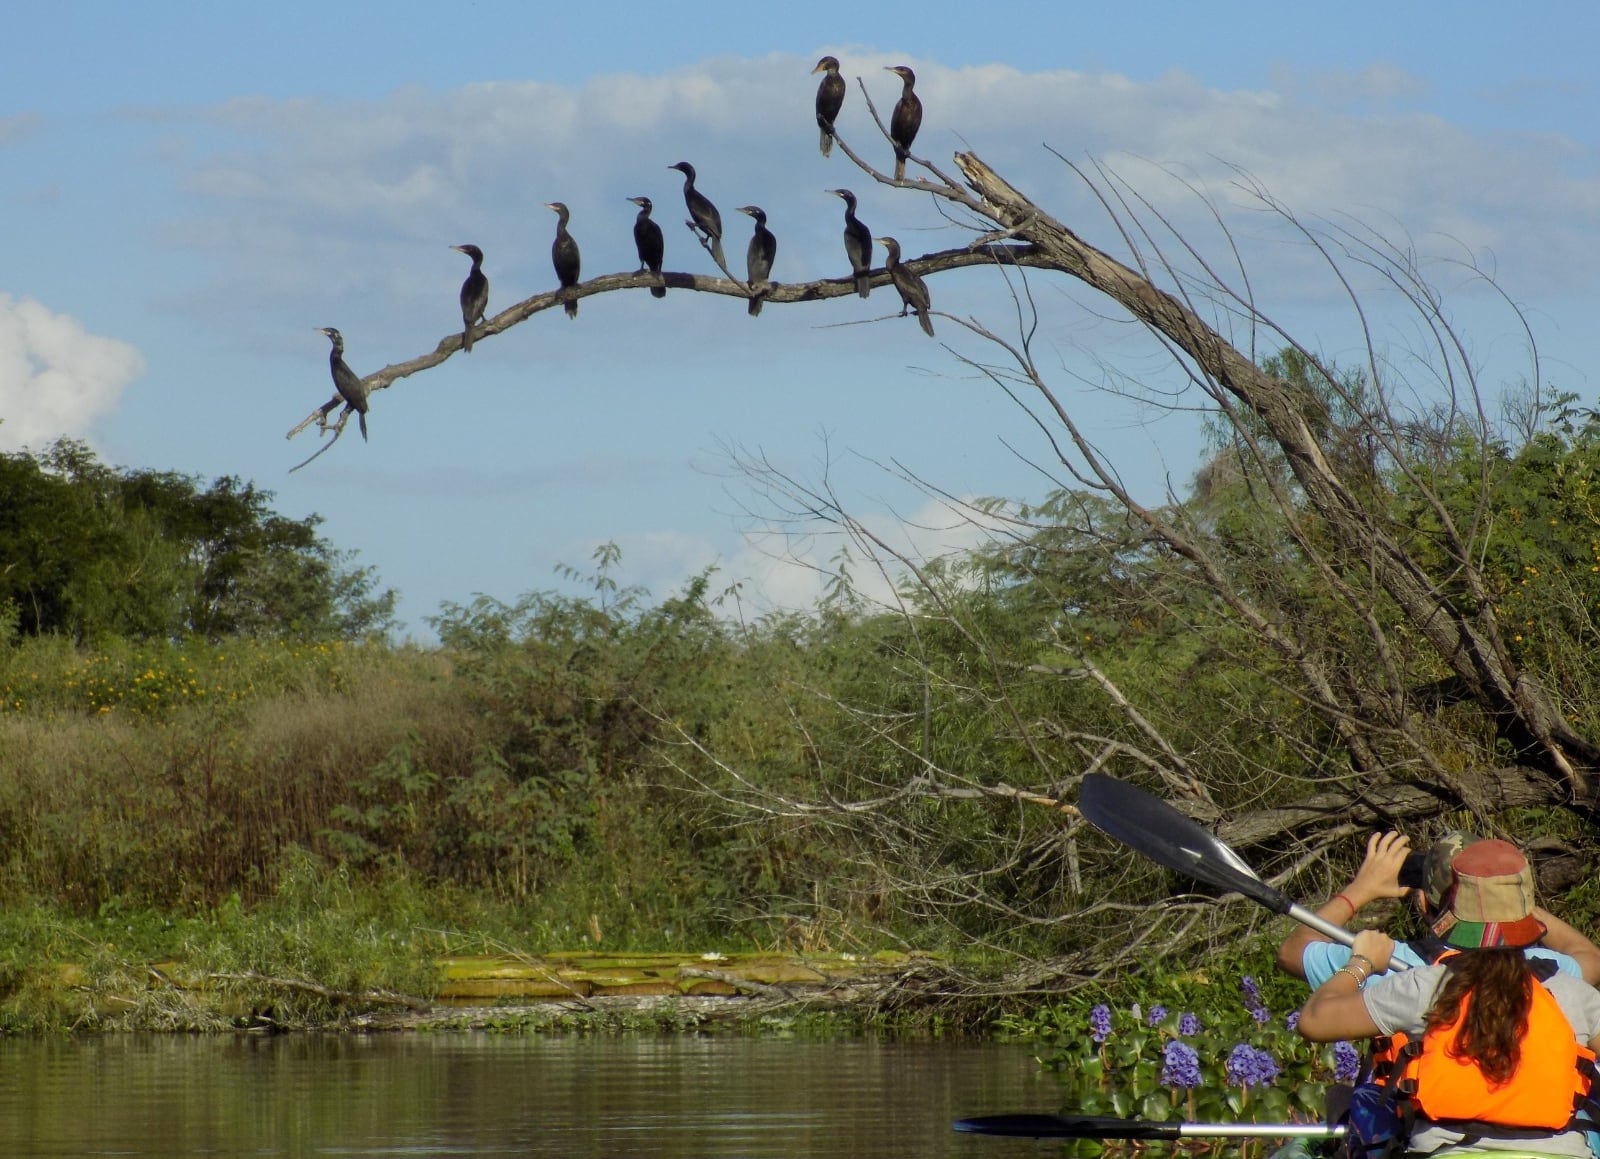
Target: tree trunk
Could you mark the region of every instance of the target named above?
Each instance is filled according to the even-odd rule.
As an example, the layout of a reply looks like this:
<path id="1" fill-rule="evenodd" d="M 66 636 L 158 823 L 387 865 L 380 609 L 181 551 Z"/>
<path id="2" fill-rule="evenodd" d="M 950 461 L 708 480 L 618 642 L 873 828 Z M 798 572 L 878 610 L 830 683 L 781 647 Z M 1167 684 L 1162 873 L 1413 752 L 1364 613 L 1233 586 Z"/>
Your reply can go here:
<path id="1" fill-rule="evenodd" d="M 1181 350 L 1205 377 L 1257 414 L 1282 450 L 1297 481 L 1340 545 L 1394 601 L 1412 628 L 1421 634 L 1495 720 L 1500 733 L 1522 759 L 1565 787 L 1561 795 L 1588 808 L 1592 800 L 1587 773 L 1600 765 L 1600 748 L 1575 732 L 1535 680 L 1518 672 L 1502 643 L 1488 600 L 1480 598 L 1476 609 L 1463 610 L 1424 573 L 1381 521 L 1361 503 L 1326 457 L 1306 419 L 1301 395 L 1289 384 L 1261 370 L 1185 304 L 1143 276 L 1090 245 L 1032 203 L 972 153 L 962 153 L 955 160 L 987 212 L 1012 235 L 1028 241 L 1057 268 L 1109 296 Z M 1478 782 L 1463 782 L 1469 806 L 1482 811 L 1489 800 L 1475 800 Z"/>

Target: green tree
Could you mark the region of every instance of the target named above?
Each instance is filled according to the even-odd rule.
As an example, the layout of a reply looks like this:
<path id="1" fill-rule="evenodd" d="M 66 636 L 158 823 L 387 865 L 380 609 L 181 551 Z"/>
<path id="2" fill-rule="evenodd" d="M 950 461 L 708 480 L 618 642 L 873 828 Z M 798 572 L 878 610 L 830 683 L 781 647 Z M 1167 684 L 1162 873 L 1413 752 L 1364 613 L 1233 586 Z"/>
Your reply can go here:
<path id="1" fill-rule="evenodd" d="M 16 631 L 25 635 L 59 634 L 78 642 L 108 636 L 136 639 L 194 636 L 215 640 L 233 636 L 352 638 L 393 625 L 394 592 L 380 589 L 374 570 L 360 567 L 316 533 L 320 517 L 293 520 L 271 511 L 272 494 L 231 476 L 204 486 L 195 478 L 169 472 L 115 469 L 102 464 L 84 444 L 63 439 L 38 455 L 22 452 L 0 455 L 0 606 L 14 609 Z"/>

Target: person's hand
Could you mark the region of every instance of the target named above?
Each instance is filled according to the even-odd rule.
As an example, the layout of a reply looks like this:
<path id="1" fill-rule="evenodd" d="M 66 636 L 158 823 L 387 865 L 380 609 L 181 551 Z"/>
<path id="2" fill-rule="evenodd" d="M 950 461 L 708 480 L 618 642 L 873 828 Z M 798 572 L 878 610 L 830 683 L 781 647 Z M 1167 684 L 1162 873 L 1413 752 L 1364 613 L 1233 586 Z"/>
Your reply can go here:
<path id="1" fill-rule="evenodd" d="M 1399 871 L 1411 850 L 1409 837 L 1395 831 L 1372 834 L 1368 839 L 1366 856 L 1357 873 L 1343 893 L 1357 909 L 1376 899 L 1404 897 L 1409 891 L 1398 882 Z"/>
<path id="2" fill-rule="evenodd" d="M 1358 932 L 1351 947 L 1351 959 L 1353 963 L 1360 957 L 1365 957 L 1372 965 L 1374 974 L 1383 973 L 1389 966 L 1395 943 L 1389 936 L 1380 931 L 1368 929 Z"/>

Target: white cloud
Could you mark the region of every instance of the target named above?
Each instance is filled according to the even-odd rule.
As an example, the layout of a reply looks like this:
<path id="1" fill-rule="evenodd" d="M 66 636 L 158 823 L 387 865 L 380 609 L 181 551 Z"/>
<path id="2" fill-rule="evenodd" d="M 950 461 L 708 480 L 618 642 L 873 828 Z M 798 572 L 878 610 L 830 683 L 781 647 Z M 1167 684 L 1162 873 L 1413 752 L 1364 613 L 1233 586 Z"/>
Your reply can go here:
<path id="1" fill-rule="evenodd" d="M 35 132 L 41 124 L 41 118 L 37 112 L 25 112 L 9 116 L 0 116 L 0 145 L 10 144 L 19 141 Z"/>
<path id="2" fill-rule="evenodd" d="M 912 569 L 924 569 L 937 560 L 956 561 L 1005 532 L 1005 521 L 985 514 L 961 500 L 930 498 L 908 514 L 885 510 L 850 513 L 856 527 L 815 527 L 815 533 L 798 538 L 767 531 L 746 535 L 746 547 L 726 563 L 727 575 L 751 577 L 760 596 L 774 607 L 793 610 L 813 608 L 844 565 L 854 592 L 870 604 L 888 608 L 902 607 L 897 592 L 916 582 Z"/>
<path id="3" fill-rule="evenodd" d="M 1292 98 L 1314 101 L 1323 107 L 1344 109 L 1422 101 L 1433 95 L 1434 85 L 1393 62 L 1373 61 L 1358 69 L 1335 68 L 1311 70 L 1277 66 L 1271 70 L 1273 88 Z"/>
<path id="4" fill-rule="evenodd" d="M 691 577 L 714 565 L 708 595 L 713 599 L 738 585 L 738 601 L 722 601 L 721 610 L 727 615 L 757 616 L 769 611 L 806 611 L 815 609 L 844 566 L 854 591 L 869 604 L 893 609 L 901 606 L 895 591 L 913 581 L 907 563 L 923 569 L 936 559 L 957 559 L 1005 531 L 1005 523 L 956 501 L 931 498 L 906 516 L 889 510 L 851 512 L 859 527 L 847 529 L 835 523 L 813 521 L 786 531 L 756 530 L 745 533 L 743 548 L 722 557 L 705 539 L 670 530 L 618 536 L 623 583 L 637 583 L 658 600 L 680 590 Z M 590 552 L 600 544 L 586 545 Z"/>
<path id="5" fill-rule="evenodd" d="M 930 207 L 876 188 L 839 158 L 820 164 L 810 118 L 812 59 L 772 54 L 761 58 L 720 58 L 657 75 L 608 74 L 573 88 L 533 82 L 487 82 L 440 93 L 409 87 L 376 102 L 239 99 L 198 113 L 161 114 L 198 130 L 169 160 L 208 226 L 185 225 L 185 243 L 208 249 L 237 281 L 302 300 L 308 292 L 434 293 L 413 276 L 415 244 L 471 232 L 494 256 L 515 245 L 520 258 L 537 264 L 549 224 L 537 211 L 541 202 L 558 198 L 570 204 L 588 268 L 621 268 L 628 255 L 626 195 L 648 191 L 672 226 L 677 179 L 664 166 L 687 157 L 701 170 L 701 186 L 729 207 L 753 199 L 767 208 L 782 239 L 831 235 L 835 206 L 820 199 L 823 186 L 851 179 L 878 218 L 910 212 L 937 229 Z M 1229 201 L 1238 166 L 1297 214 L 1354 213 L 1418 239 L 1447 234 L 1539 268 L 1529 281 L 1584 277 L 1600 258 L 1600 179 L 1595 158 L 1569 140 L 1479 134 L 1411 106 L 1428 84 L 1394 64 L 1377 63 L 1357 72 L 1283 79 L 1276 89 L 1221 90 L 1177 70 L 1147 83 L 1117 75 L 1063 70 L 1027 73 L 1002 64 L 957 68 L 912 59 L 927 111 L 917 150 L 945 166 L 955 149 L 972 148 L 1048 207 L 1115 247 L 1101 208 L 1044 145 L 1074 159 L 1099 158 L 1132 177 L 1163 211 L 1179 209 L 1178 225 L 1199 227 L 1206 217 L 1190 193 L 1155 177 L 1144 159 L 1192 178 L 1218 200 Z M 846 55 L 851 86 L 840 128 L 867 157 L 888 160 L 855 78 L 864 80 L 882 117 L 894 103 L 898 81 L 881 70 L 901 57 Z M 803 247 L 784 248 L 791 277 Z"/>
<path id="6" fill-rule="evenodd" d="M 541 202 L 568 202 L 588 275 L 635 268 L 627 195 L 651 195 L 667 235 L 669 269 L 710 270 L 685 235 L 675 160 L 693 161 L 703 189 L 722 206 L 736 264 L 750 226 L 730 209 L 750 201 L 766 208 L 780 240 L 779 276 L 789 281 L 840 273 L 839 203 L 822 191 L 845 183 L 862 196 L 862 219 L 919 251 L 956 244 L 970 236 L 944 220 L 928 196 L 878 188 L 840 154 L 821 160 L 811 113 L 815 57 L 717 58 L 656 75 L 606 75 L 575 86 L 497 81 L 442 92 L 408 88 L 374 101 L 242 99 L 207 109 L 161 112 L 161 153 L 177 184 L 169 237 L 205 261 L 211 281 L 188 299 L 213 332 L 305 335 L 311 325 L 340 324 L 359 369 L 417 354 L 454 327 L 463 261 L 445 247 L 471 240 L 487 250 L 492 312 L 554 284 L 548 256 L 554 221 Z M 1428 84 L 1394 65 L 1292 78 L 1254 89 L 1219 89 L 1178 70 L 1145 82 L 1107 72 L 974 67 L 837 50 L 851 84 L 840 128 L 854 148 L 886 168 L 890 153 L 871 122 L 857 76 L 886 117 L 899 88 L 883 65 L 911 63 L 927 110 L 917 152 L 948 168 L 952 151 L 972 149 L 1086 239 L 1121 257 L 1124 243 L 1099 200 L 1050 149 L 1093 170 L 1099 162 L 1128 183 L 1115 191 L 1155 231 L 1162 213 L 1224 277 L 1241 284 L 1231 241 L 1265 312 L 1308 343 L 1342 358 L 1362 332 L 1316 253 L 1248 198 L 1241 172 L 1306 222 L 1368 222 L 1402 251 L 1478 257 L 1495 266 L 1515 300 L 1578 301 L 1593 295 L 1600 258 L 1600 160 L 1590 144 L 1552 135 L 1479 131 L 1435 114 Z M 705 429 L 774 443 L 780 457 L 796 454 L 782 439 L 831 412 L 786 369 L 811 367 L 818 392 L 836 380 L 859 388 L 835 407 L 868 416 L 848 444 L 906 450 L 905 419 L 923 419 L 922 431 L 977 446 L 990 432 L 954 407 L 960 384 L 933 380 L 904 416 L 887 413 L 908 359 L 949 368 L 933 343 L 908 353 L 893 324 L 819 330 L 849 316 L 843 303 L 808 311 L 768 311 L 759 325 L 729 326 L 727 303 L 687 303 L 676 293 L 660 304 L 585 303 L 582 323 L 531 327 L 472 356 L 476 384 L 499 362 L 526 366 L 520 394 L 454 396 L 497 416 L 538 397 L 538 424 L 574 441 L 592 436 L 615 474 L 640 450 L 617 433 L 627 417 L 672 405 L 675 437 L 650 440 L 651 454 L 686 453 Z M 1188 454 L 1140 408 L 1126 415 L 1101 387 L 1113 365 L 1150 392 L 1168 384 L 1165 354 L 1076 284 L 1039 275 L 1029 282 L 1045 315 L 1040 340 L 1092 439 L 1163 443 L 1129 470 L 1171 463 L 1183 478 Z M 717 551 L 702 533 L 618 533 L 626 572 L 660 596 L 719 559 L 714 587 L 745 579 L 779 607 L 808 607 L 824 587 L 839 541 L 797 545 L 760 533 L 740 552 Z M 965 271 L 934 284 L 936 310 L 996 318 L 996 276 Z M 703 390 L 743 366 L 749 395 Z M 1188 181 L 1217 203 L 1233 236 L 1225 239 Z M 886 596 L 889 582 L 858 566 L 854 579 Z M 671 529 L 673 516 L 650 511 L 639 524 Z M 951 487 L 965 492 L 989 485 L 975 473 Z M 926 420 L 947 411 L 952 435 Z M 941 319 L 940 341 L 965 337 Z M 1497 316 L 1482 332 L 1502 334 L 1507 319 Z M 872 312 L 893 312 L 875 293 Z"/>
<path id="7" fill-rule="evenodd" d="M 0 294 L 0 448 L 38 447 L 60 436 L 84 437 L 100 417 L 115 407 L 124 389 L 145 371 L 144 359 L 136 348 L 119 340 L 91 334 L 77 318 L 52 311 L 35 300 Z"/>

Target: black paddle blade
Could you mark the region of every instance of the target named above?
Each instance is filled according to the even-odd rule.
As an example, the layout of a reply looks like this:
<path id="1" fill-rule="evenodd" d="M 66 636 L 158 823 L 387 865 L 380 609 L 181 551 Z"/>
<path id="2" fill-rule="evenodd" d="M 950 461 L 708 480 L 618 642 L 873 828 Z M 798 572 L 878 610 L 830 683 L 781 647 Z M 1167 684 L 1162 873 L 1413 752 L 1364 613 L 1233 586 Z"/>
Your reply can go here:
<path id="1" fill-rule="evenodd" d="M 1181 1138 L 1179 1122 L 1162 1123 L 1109 1117 L 1020 1113 L 982 1116 L 957 1120 L 952 1124 L 954 1131 L 995 1136 L 1032 1138 L 1128 1139 L 1135 1140 L 1167 1140 Z"/>
<path id="2" fill-rule="evenodd" d="M 1280 914 L 1289 913 L 1292 903 L 1287 896 L 1263 882 L 1243 860 L 1213 834 L 1165 802 L 1128 783 L 1103 774 L 1085 774 L 1080 785 L 1078 808 L 1082 816 L 1109 836 L 1170 869 L 1221 889 L 1237 892 Z"/>

